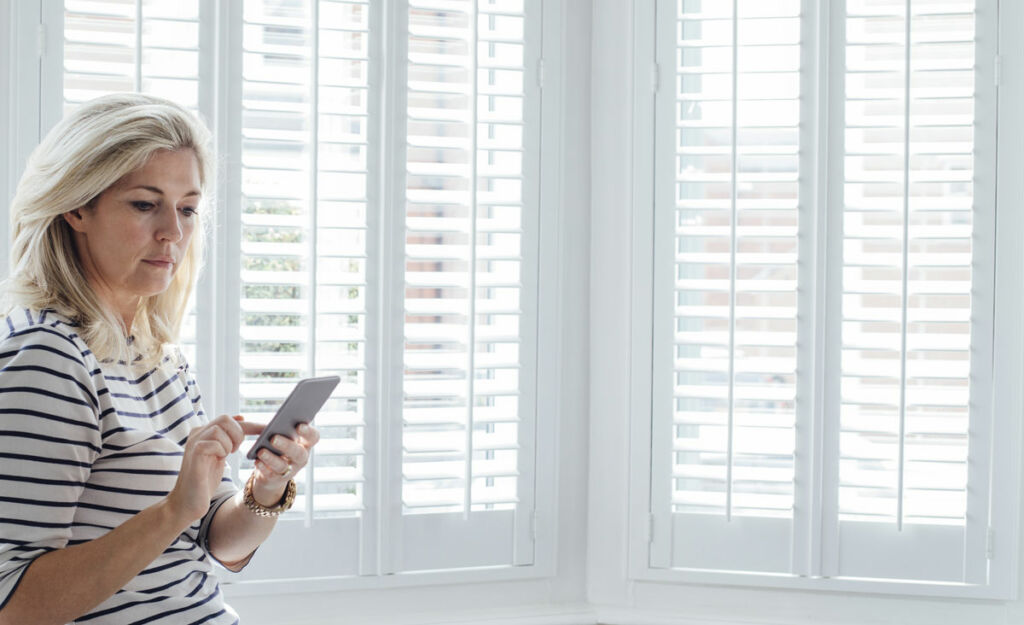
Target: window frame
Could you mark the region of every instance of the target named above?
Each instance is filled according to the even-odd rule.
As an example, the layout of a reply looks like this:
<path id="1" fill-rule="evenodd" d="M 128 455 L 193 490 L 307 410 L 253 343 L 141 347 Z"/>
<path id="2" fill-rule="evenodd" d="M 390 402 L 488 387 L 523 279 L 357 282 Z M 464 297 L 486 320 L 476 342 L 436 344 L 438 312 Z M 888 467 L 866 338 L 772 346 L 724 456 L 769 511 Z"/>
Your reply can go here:
<path id="1" fill-rule="evenodd" d="M 229 575 L 220 575 L 228 596 L 243 597 L 296 592 L 377 589 L 487 582 L 502 584 L 555 577 L 558 534 L 558 482 L 561 469 L 557 460 L 561 414 L 572 409 L 572 394 L 560 388 L 564 356 L 560 338 L 568 324 L 559 284 L 564 281 L 572 245 L 566 245 L 561 210 L 551 210 L 565 202 L 561 179 L 562 146 L 567 137 L 561 125 L 563 88 L 556 80 L 542 80 L 544 68 L 551 75 L 560 76 L 564 47 L 558 42 L 569 24 L 559 4 L 535 0 L 542 26 L 536 33 L 541 45 L 539 123 L 541 174 L 535 188 L 540 208 L 535 260 L 537 309 L 535 349 L 539 351 L 533 392 L 535 419 L 523 444 L 534 448 L 533 508 L 516 533 L 533 537 L 533 547 L 526 561 L 493 567 L 478 567 L 396 572 L 384 552 L 390 524 L 401 520 L 365 515 L 366 537 L 359 543 L 359 573 L 313 579 L 299 578 L 237 582 Z M 240 230 L 224 227 L 241 214 L 237 196 L 230 191 L 238 185 L 237 154 L 226 147 L 238 144 L 241 129 L 238 115 L 231 114 L 231 102 L 240 102 L 240 83 L 218 78 L 241 73 L 241 0 L 218 3 L 200 2 L 200 54 L 213 53 L 216 63 L 200 62 L 200 110 L 212 130 L 219 159 L 215 217 L 206 266 L 196 287 L 203 295 L 196 313 L 209 319 L 197 329 L 197 362 L 214 363 L 214 353 L 238 354 L 239 337 L 231 315 L 238 309 L 225 304 L 238 289 Z M 0 45 L 0 61 L 11 74 L 0 73 L 3 84 L 29 85 L 3 98 L 2 123 L 18 130 L 3 158 L 22 163 L 44 134 L 62 115 L 63 2 L 54 0 L 0 1 L 0 15 L 10 15 L 11 42 Z M 209 364 L 197 367 L 197 380 L 205 392 L 208 414 L 233 413 L 232 398 L 237 399 L 238 371 Z M 404 238 L 400 212 L 405 200 L 405 187 L 381 184 L 375 189 L 399 221 L 389 234 L 393 243 Z M 380 456 L 366 468 L 377 472 L 386 454 L 400 448 L 399 436 L 393 436 L 399 445 L 386 450 L 375 425 L 368 423 L 366 441 Z M 376 38 L 373 53 L 383 57 L 405 44 L 392 34 Z M 370 20 L 402 20 L 405 12 L 385 9 L 384 3 L 372 2 Z M 12 195 L 21 171 L 9 167 L 10 189 L 0 179 L 0 190 Z M 382 171 L 405 167 L 400 154 L 391 154 Z M 389 89 L 401 88 L 402 71 L 386 75 Z M 404 135 L 380 138 L 389 145 L 404 142 Z M 403 117 L 406 112 L 391 105 L 387 115 Z M 392 297 L 402 297 L 400 280 L 394 286 Z M 400 457 L 392 473 L 401 481 Z M 204 91 L 203 85 L 235 85 Z M 385 245 L 383 234 L 370 245 Z M 392 263 L 399 275 L 405 263 Z M 401 407 L 401 377 L 396 396 Z M 6 241 L 6 218 L 0 232 Z M 385 500 L 378 495 L 374 498 L 378 506 Z M 391 546 L 392 557 L 399 547 Z M 6 257 L 0 267 L 6 271 Z"/>
<path id="2" fill-rule="evenodd" d="M 994 343 L 990 435 L 993 442 L 989 463 L 991 540 L 988 584 L 978 584 L 816 577 L 803 576 L 816 570 L 828 572 L 829 563 L 821 550 L 823 535 L 831 530 L 821 519 L 824 477 L 820 472 L 812 475 L 794 495 L 811 514 L 793 515 L 794 535 L 808 538 L 803 544 L 793 541 L 793 569 L 802 575 L 671 568 L 671 553 L 654 551 L 651 546 L 671 532 L 669 515 L 653 514 L 651 493 L 668 477 L 653 474 L 653 360 L 655 167 L 672 167 L 654 160 L 656 92 L 673 88 L 670 69 L 657 66 L 656 7 L 653 3 L 636 3 L 632 9 L 631 91 L 632 95 L 631 234 L 617 237 L 630 248 L 629 313 L 630 374 L 629 389 L 628 578 L 641 582 L 701 584 L 983 599 L 1015 599 L 1017 595 L 1021 456 L 1012 443 L 1020 440 L 1023 403 L 1018 387 L 1024 376 L 1024 335 L 1017 320 L 1024 312 L 1024 291 L 1020 269 L 1024 260 L 1013 235 L 1024 232 L 1024 220 L 1011 208 L 999 212 L 998 206 L 1013 206 L 1024 190 L 1013 164 L 1024 163 L 1024 152 L 1011 140 L 997 142 L 995 202 L 998 221 L 994 284 L 995 318 L 979 322 L 1001 339 Z M 802 133 L 800 149 L 817 155 L 815 171 L 801 173 L 801 219 L 810 218 L 812 225 L 800 229 L 818 236 L 800 238 L 801 270 L 811 270 L 818 297 L 803 292 L 799 304 L 816 319 L 814 326 L 798 328 L 802 361 L 815 363 L 813 388 L 825 389 L 825 371 L 831 357 L 826 351 L 826 332 L 839 327 L 835 320 L 824 323 L 826 311 L 838 304 L 827 299 L 839 294 L 822 292 L 825 280 L 836 285 L 842 263 L 834 263 L 823 271 L 809 259 L 821 258 L 818 246 L 841 245 L 842 229 L 826 227 L 841 208 L 838 198 L 828 196 L 840 185 L 826 183 L 827 170 L 841 171 L 843 153 L 828 151 L 829 139 L 844 128 L 820 123 L 830 117 L 842 119 L 842 78 L 829 75 L 829 59 L 843 59 L 843 20 L 829 18 L 830 5 L 803 0 L 801 34 L 803 39 L 801 85 L 801 125 L 812 124 L 813 131 Z M 1024 19 L 1022 8 L 1002 1 L 998 4 L 996 66 L 1018 67 L 1024 58 L 1009 25 Z M 797 417 L 796 454 L 813 458 L 813 467 L 826 467 L 822 460 L 828 445 L 821 427 L 803 413 Z M 1023 89 L 1003 72 L 996 93 L 998 111 L 1021 110 Z M 1001 138 L 1019 136 L 1022 121 L 1006 114 L 996 120 Z M 976 81 L 995 81 L 997 68 L 978 65 Z M 825 397 L 818 395 L 804 405 L 820 415 Z M 811 384 L 805 376 L 796 382 L 802 393 Z M 825 206 L 828 214 L 814 214 L 809 205 Z M 984 549 L 975 535 L 969 538 L 975 549 Z M 617 340 L 627 340 L 626 331 L 619 331 Z M 996 1 L 980 7 L 996 8 Z"/>

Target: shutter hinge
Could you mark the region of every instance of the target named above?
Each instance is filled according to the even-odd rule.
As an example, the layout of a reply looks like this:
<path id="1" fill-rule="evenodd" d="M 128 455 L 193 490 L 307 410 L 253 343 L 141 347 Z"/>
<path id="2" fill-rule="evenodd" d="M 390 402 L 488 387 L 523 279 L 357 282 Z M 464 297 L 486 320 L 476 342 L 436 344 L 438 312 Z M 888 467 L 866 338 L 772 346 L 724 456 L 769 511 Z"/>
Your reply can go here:
<path id="1" fill-rule="evenodd" d="M 986 534 L 986 557 L 988 560 L 992 560 L 994 556 L 994 533 L 993 528 L 989 527 Z"/>
<path id="2" fill-rule="evenodd" d="M 655 63 L 652 65 L 651 76 L 651 87 L 653 93 L 658 93 L 660 85 L 660 68 L 659 64 Z"/>
<path id="3" fill-rule="evenodd" d="M 994 58 L 994 86 L 998 87 L 1000 83 L 1001 67 L 1001 56 L 997 54 Z"/>
<path id="4" fill-rule="evenodd" d="M 649 514 L 648 533 L 648 543 L 653 545 L 655 534 L 655 514 Z"/>
<path id="5" fill-rule="evenodd" d="M 544 85 L 544 75 L 545 71 L 544 60 L 545 59 L 541 58 L 537 60 L 537 84 L 539 88 L 543 89 Z"/>
<path id="6" fill-rule="evenodd" d="M 37 25 L 37 44 L 38 48 L 37 50 L 39 58 L 45 56 L 46 48 L 46 29 L 44 24 L 41 23 Z"/>

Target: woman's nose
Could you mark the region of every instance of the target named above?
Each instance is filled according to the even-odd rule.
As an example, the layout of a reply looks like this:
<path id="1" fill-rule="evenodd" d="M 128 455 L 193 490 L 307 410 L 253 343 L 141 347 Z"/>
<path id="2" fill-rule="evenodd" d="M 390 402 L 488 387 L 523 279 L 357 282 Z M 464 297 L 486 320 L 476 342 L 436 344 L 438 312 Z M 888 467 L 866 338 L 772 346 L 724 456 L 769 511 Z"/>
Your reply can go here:
<path id="1" fill-rule="evenodd" d="M 174 242 L 180 241 L 183 235 L 183 230 L 181 222 L 181 218 L 177 209 L 172 208 L 165 211 L 165 214 L 160 221 L 157 236 L 158 240 L 164 240 Z"/>

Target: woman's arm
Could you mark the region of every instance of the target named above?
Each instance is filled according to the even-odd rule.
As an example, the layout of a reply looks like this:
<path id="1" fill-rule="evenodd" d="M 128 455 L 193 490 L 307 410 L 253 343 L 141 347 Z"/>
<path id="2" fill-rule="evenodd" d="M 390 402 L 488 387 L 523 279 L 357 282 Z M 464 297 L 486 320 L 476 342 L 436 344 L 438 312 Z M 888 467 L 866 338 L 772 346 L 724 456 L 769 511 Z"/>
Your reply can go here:
<path id="1" fill-rule="evenodd" d="M 116 593 L 147 566 L 183 532 L 208 511 L 211 497 L 219 485 L 227 456 L 236 450 L 242 438 L 229 436 L 224 417 L 192 431 L 185 446 L 181 468 L 174 489 L 160 502 L 143 510 L 102 537 L 85 543 L 52 551 L 36 558 L 23 574 L 21 580 L 0 613 L 0 625 L 62 625 L 76 619 Z"/>
<path id="2" fill-rule="evenodd" d="M 166 499 L 140 512 L 101 538 L 45 554 L 37 558 L 24 573 L 18 586 L 7 605 L 0 611 L 0 625 L 46 624 L 61 625 L 71 622 L 117 592 L 162 553 L 192 522 L 173 509 Z"/>
<path id="3" fill-rule="evenodd" d="M 261 517 L 249 510 L 244 503 L 244 493 L 240 492 L 220 507 L 211 522 L 208 541 L 210 553 L 228 568 L 232 570 L 239 570 L 247 561 L 252 552 L 268 537 L 276 523 L 276 517 Z M 266 507 L 274 507 L 282 498 L 288 483 L 308 462 L 310 449 L 319 441 L 319 434 L 312 426 L 300 424 L 293 439 L 277 436 L 270 443 L 284 455 L 278 456 L 265 449 L 261 450 L 255 463 L 255 474 L 252 485 L 254 500 Z M 248 434 L 257 433 L 262 427 L 239 421 L 239 431 Z"/>

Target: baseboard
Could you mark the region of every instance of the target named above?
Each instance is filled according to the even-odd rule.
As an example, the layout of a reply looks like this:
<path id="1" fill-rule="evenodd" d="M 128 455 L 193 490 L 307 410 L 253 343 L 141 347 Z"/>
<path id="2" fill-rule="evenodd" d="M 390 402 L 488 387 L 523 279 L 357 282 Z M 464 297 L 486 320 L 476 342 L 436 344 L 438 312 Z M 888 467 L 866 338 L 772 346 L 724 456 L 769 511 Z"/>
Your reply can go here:
<path id="1" fill-rule="evenodd" d="M 595 610 L 598 625 L 790 625 L 782 621 L 772 620 L 738 620 L 725 618 L 721 619 L 702 617 L 695 618 L 676 613 L 661 613 L 629 608 L 619 608 L 603 606 L 595 606 Z"/>

